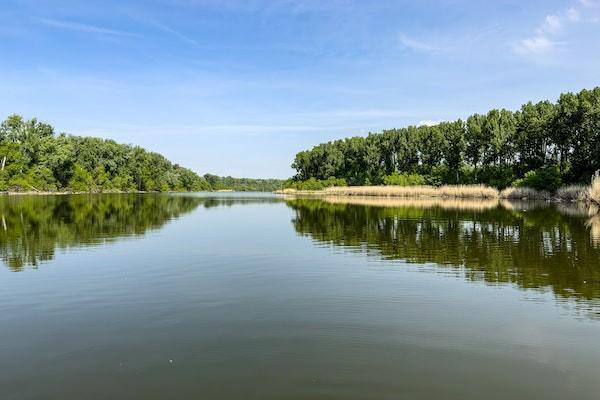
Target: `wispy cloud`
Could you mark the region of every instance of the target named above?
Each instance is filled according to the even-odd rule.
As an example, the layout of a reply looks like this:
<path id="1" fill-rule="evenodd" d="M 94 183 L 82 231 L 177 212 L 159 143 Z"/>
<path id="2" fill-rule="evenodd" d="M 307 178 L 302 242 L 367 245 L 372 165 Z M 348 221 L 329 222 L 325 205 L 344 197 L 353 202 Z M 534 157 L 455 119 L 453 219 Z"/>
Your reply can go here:
<path id="1" fill-rule="evenodd" d="M 94 25 L 83 23 L 68 21 L 52 19 L 40 18 L 34 18 L 39 23 L 54 28 L 70 30 L 80 32 L 97 34 L 115 36 L 138 36 L 134 33 L 120 30 L 111 29 Z"/>
<path id="2" fill-rule="evenodd" d="M 521 55 L 528 56 L 537 56 L 546 55 L 560 47 L 563 42 L 560 38 L 570 26 L 586 22 L 596 23 L 598 18 L 594 16 L 598 11 L 600 3 L 595 0 L 579 0 L 576 4 L 558 13 L 550 14 L 546 15 L 543 21 L 536 29 L 534 35 L 520 40 L 514 47 L 515 52 Z"/>
<path id="3" fill-rule="evenodd" d="M 423 41 L 417 40 L 406 35 L 402 33 L 398 33 L 398 40 L 401 46 L 411 50 L 420 52 L 429 53 L 437 52 L 438 50 L 437 48 Z"/>
<path id="4" fill-rule="evenodd" d="M 168 33 L 182 41 L 186 43 L 194 46 L 198 46 L 199 44 L 197 41 L 186 35 L 164 24 L 160 23 L 154 23 L 153 25 L 155 26 L 159 29 L 167 33 Z"/>

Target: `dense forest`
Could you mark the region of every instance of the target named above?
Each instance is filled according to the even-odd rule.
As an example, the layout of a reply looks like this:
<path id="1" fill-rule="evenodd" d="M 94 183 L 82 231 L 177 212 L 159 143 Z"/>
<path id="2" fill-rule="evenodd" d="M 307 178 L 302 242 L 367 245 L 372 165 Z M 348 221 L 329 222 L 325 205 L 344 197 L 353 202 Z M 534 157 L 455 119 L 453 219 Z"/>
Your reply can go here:
<path id="1" fill-rule="evenodd" d="M 502 188 L 513 185 L 553 190 L 567 183 L 588 183 L 593 173 L 600 169 L 600 86 L 592 90 L 583 90 L 578 93 L 563 93 L 556 103 L 545 101 L 525 104 L 516 112 L 504 109 L 494 109 L 485 114 L 473 114 L 466 119 L 440 123 L 433 126 L 412 126 L 370 134 L 366 137 L 353 137 L 317 145 L 310 150 L 299 152 L 291 166 L 298 172 L 288 186 L 302 186 L 303 181 L 318 187 L 323 181 L 344 182 L 350 185 L 389 184 L 407 185 L 418 184 L 467 184 L 480 183 Z"/>
<path id="2" fill-rule="evenodd" d="M 10 115 L 0 126 L 0 191 L 56 191 L 60 190 L 82 192 L 121 191 L 200 191 L 226 189 L 237 190 L 274 190 L 281 187 L 282 182 L 274 180 L 253 180 L 238 178 L 221 178 L 210 175 L 203 177 L 188 169 L 172 163 L 160 154 L 147 151 L 141 147 L 118 143 L 112 140 L 63 134 L 55 134 L 53 127 L 36 119 L 26 120 L 17 115 Z"/>

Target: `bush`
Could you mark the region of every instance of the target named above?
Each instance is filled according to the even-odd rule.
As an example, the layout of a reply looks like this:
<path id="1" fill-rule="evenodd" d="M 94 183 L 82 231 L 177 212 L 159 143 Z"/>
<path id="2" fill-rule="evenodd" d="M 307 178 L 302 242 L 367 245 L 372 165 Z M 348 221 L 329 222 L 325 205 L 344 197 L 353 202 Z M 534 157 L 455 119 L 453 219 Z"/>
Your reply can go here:
<path id="1" fill-rule="evenodd" d="M 438 187 L 447 182 L 448 173 L 449 173 L 448 169 L 444 166 L 434 166 L 427 175 L 424 176 L 425 182 L 428 185 L 434 186 Z"/>
<path id="2" fill-rule="evenodd" d="M 328 187 L 341 186 L 348 186 L 345 179 L 340 179 L 333 177 L 331 177 L 325 180 L 318 180 L 314 178 L 311 178 L 305 181 L 298 181 L 290 180 L 285 183 L 284 188 L 289 188 L 299 190 L 321 190 Z"/>
<path id="3" fill-rule="evenodd" d="M 414 173 L 405 173 L 407 172 L 399 173 L 395 172 L 392 174 L 384 177 L 384 185 L 404 186 L 417 186 L 426 184 L 425 179 L 422 175 Z"/>
<path id="4" fill-rule="evenodd" d="M 555 192 L 562 184 L 562 180 L 560 172 L 556 166 L 552 166 L 532 171 L 527 172 L 524 177 L 513 182 L 513 186 L 518 187 L 529 187 L 537 190 Z"/>
<path id="5" fill-rule="evenodd" d="M 73 174 L 69 183 L 69 187 L 76 192 L 81 192 L 92 191 L 94 181 L 92 175 L 79 164 L 75 164 L 73 170 Z"/>

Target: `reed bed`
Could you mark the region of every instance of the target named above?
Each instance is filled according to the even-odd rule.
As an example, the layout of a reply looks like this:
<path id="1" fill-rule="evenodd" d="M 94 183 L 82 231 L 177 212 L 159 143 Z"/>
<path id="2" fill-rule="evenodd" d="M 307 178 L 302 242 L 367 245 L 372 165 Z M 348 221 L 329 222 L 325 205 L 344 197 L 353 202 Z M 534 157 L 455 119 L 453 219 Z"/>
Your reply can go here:
<path id="1" fill-rule="evenodd" d="M 529 200 L 550 200 L 554 197 L 548 192 L 544 191 L 540 191 L 532 188 L 526 187 L 508 187 L 500 192 L 500 196 L 502 199 Z"/>
<path id="2" fill-rule="evenodd" d="M 597 171 L 592 178 L 591 184 L 588 190 L 588 199 L 591 201 L 597 203 L 595 204 L 600 204 L 600 171 Z"/>
<path id="3" fill-rule="evenodd" d="M 584 185 L 570 185 L 558 189 L 556 193 L 556 197 L 561 200 L 574 202 L 579 201 L 583 202 L 587 201 L 588 197 L 589 187 Z"/>
<path id="4" fill-rule="evenodd" d="M 446 185 L 441 187 L 427 186 L 365 186 L 343 187 L 331 187 L 323 190 L 323 195 L 344 196 L 366 196 L 389 197 L 433 197 L 456 198 L 498 198 L 499 194 L 496 189 L 482 185 Z"/>
<path id="5" fill-rule="evenodd" d="M 528 187 L 509 187 L 501 191 L 484 185 L 445 185 L 440 187 L 430 186 L 363 186 L 331 187 L 321 190 L 307 190 L 285 189 L 274 192 L 279 194 L 305 196 L 316 196 L 320 197 L 327 196 L 366 197 L 393 198 L 442 198 L 449 199 L 453 198 L 460 199 L 503 199 L 507 200 L 546 201 L 552 200 L 559 201 L 580 202 L 600 204 L 600 171 L 594 175 L 590 186 L 580 185 L 571 185 L 558 189 L 556 193 L 538 190 Z"/>
<path id="6" fill-rule="evenodd" d="M 589 207 L 589 211 L 588 213 L 590 217 L 587 221 L 586 225 L 590 230 L 590 237 L 594 245 L 600 245 L 600 206 L 593 204 Z"/>

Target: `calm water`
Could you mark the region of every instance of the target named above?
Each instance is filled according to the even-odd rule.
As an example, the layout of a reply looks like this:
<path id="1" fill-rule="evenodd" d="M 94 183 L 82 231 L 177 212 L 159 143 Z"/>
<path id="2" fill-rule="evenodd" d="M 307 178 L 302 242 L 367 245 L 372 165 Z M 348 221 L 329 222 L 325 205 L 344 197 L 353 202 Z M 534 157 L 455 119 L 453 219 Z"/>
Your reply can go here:
<path id="1" fill-rule="evenodd" d="M 476 202 L 384 202 L 356 199 L 350 205 L 338 200 L 282 199 L 266 195 L 118 195 L 26 197 L 0 197 L 0 399 L 510 399 L 600 399 L 600 217 L 590 217 L 587 210 L 578 207 Z"/>

